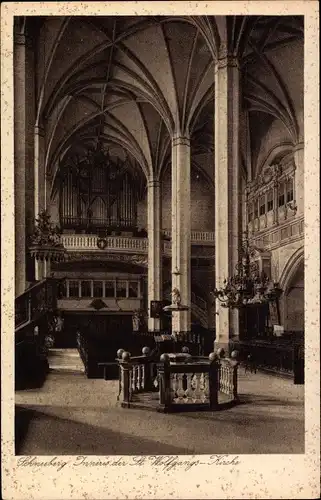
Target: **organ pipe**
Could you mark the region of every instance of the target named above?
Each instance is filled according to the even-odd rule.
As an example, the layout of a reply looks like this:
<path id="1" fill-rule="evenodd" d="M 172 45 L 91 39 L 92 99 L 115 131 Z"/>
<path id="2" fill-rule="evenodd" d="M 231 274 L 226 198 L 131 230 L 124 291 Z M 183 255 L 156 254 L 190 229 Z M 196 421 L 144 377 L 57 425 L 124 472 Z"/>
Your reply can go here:
<path id="1" fill-rule="evenodd" d="M 94 231 L 96 228 L 113 229 L 135 228 L 137 219 L 137 189 L 129 171 L 116 177 L 110 175 L 108 168 L 101 166 L 84 165 L 78 169 L 66 168 L 60 182 L 60 194 L 59 209 L 62 228 L 68 228 Z"/>

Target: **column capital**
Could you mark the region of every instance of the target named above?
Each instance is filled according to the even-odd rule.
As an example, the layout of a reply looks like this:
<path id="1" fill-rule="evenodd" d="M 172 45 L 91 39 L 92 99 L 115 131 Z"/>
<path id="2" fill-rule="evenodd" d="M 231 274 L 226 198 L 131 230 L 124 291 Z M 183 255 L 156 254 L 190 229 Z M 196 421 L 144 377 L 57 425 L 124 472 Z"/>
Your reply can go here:
<path id="1" fill-rule="evenodd" d="M 180 145 L 190 147 L 190 140 L 189 136 L 177 134 L 172 137 L 172 147 L 175 147 Z"/>
<path id="2" fill-rule="evenodd" d="M 18 33 L 14 33 L 14 44 L 21 45 L 25 45 L 26 43 L 26 38 L 25 34 Z"/>
<path id="3" fill-rule="evenodd" d="M 231 68 L 235 68 L 240 69 L 239 61 L 237 56 L 229 53 L 226 44 L 222 44 L 219 50 L 219 55 L 215 65 L 215 69 L 218 70 L 223 69 L 228 67 Z"/>
<path id="4" fill-rule="evenodd" d="M 45 135 L 45 131 L 44 127 L 40 125 L 36 125 L 34 128 L 34 131 L 35 135 L 40 135 L 38 136 L 44 137 Z"/>
<path id="5" fill-rule="evenodd" d="M 14 35 L 14 44 L 17 45 L 24 46 L 28 48 L 32 48 L 33 46 L 33 41 L 31 37 L 24 33 L 15 32 Z"/>
<path id="6" fill-rule="evenodd" d="M 295 153 L 299 151 L 304 149 L 304 142 L 301 142 L 297 143 L 294 147 L 293 152 Z"/>
<path id="7" fill-rule="evenodd" d="M 14 44 L 20 45 L 24 45 L 29 48 L 31 48 L 33 44 L 32 32 L 30 32 L 29 28 L 30 18 L 26 16 L 15 16 L 13 26 Z"/>
<path id="8" fill-rule="evenodd" d="M 151 187 L 151 188 L 154 187 L 160 187 L 161 183 L 160 180 L 156 179 L 148 179 L 147 184 L 148 188 Z"/>

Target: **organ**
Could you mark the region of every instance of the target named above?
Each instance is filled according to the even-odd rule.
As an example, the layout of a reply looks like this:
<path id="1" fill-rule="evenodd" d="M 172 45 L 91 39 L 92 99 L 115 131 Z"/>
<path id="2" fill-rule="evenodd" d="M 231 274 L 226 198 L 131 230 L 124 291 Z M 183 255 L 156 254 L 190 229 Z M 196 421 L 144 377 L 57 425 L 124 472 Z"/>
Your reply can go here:
<path id="1" fill-rule="evenodd" d="M 73 229 L 77 232 L 96 233 L 111 231 L 132 231 L 136 229 L 137 221 L 138 188 L 130 168 L 129 160 L 113 159 L 101 147 L 97 147 L 94 151 L 90 150 L 82 159 L 69 157 L 61 168 L 59 188 L 60 193 L 59 212 L 61 229 Z"/>

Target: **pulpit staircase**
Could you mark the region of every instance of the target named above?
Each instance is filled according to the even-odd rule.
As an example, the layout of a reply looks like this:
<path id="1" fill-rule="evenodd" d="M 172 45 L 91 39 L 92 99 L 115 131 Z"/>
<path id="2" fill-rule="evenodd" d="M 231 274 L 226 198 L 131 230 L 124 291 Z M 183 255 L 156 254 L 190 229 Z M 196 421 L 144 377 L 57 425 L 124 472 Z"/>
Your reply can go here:
<path id="1" fill-rule="evenodd" d="M 25 338 L 26 332 L 37 326 L 39 326 L 47 316 L 55 311 L 57 307 L 57 300 L 58 280 L 51 278 L 47 278 L 34 283 L 15 299 L 15 334 L 16 342 Z"/>
<path id="2" fill-rule="evenodd" d="M 57 308 L 57 300 L 59 281 L 53 278 L 46 278 L 33 284 L 15 299 L 15 383 L 16 389 L 22 389 L 41 384 L 43 381 L 49 368 L 46 353 L 45 342 L 45 338 L 48 333 L 48 326 L 51 319 Z"/>

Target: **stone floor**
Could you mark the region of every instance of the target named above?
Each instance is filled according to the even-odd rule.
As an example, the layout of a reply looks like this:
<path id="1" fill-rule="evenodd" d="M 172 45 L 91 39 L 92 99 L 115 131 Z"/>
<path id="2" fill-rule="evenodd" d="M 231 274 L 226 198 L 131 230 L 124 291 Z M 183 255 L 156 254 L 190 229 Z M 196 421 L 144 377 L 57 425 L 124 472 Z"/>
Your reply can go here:
<path id="1" fill-rule="evenodd" d="M 233 408 L 216 412 L 207 412 L 176 414 L 163 414 L 145 410 L 120 408 L 117 404 L 118 382 L 87 379 L 83 374 L 57 373 L 50 373 L 42 388 L 25 390 L 16 392 L 16 453 L 22 455 L 75 455 L 178 454 L 203 454 L 304 453 L 304 386 L 294 385 L 292 380 L 280 378 L 262 373 L 245 373 L 241 367 L 239 374 L 239 391 L 241 404 Z"/>

